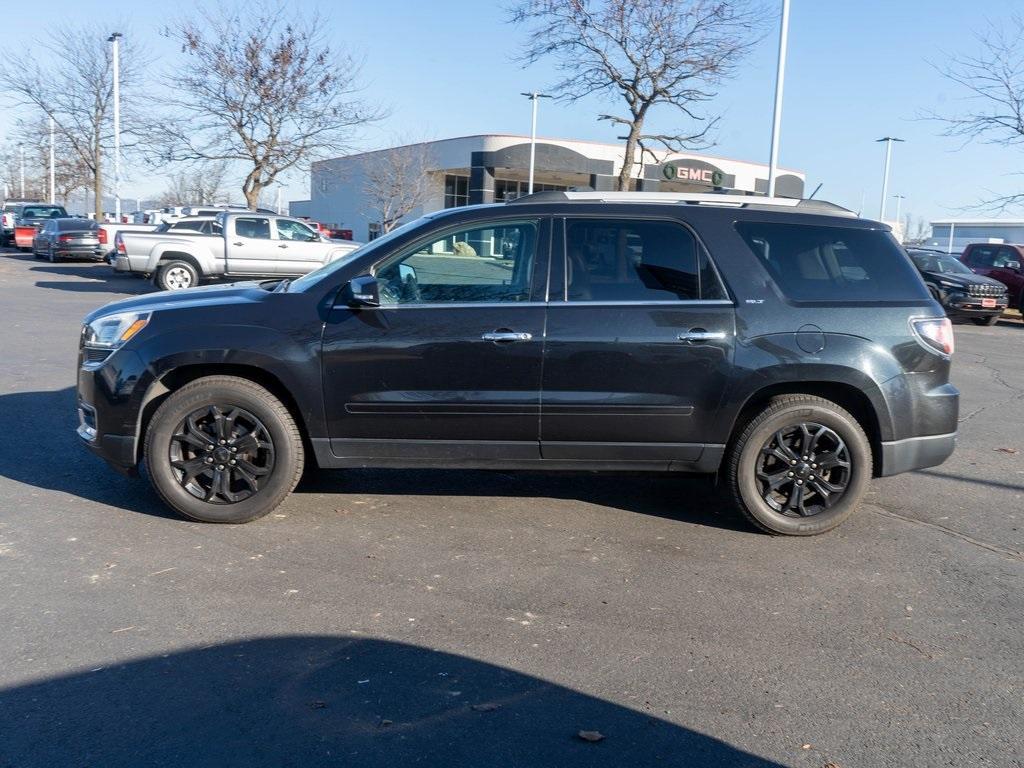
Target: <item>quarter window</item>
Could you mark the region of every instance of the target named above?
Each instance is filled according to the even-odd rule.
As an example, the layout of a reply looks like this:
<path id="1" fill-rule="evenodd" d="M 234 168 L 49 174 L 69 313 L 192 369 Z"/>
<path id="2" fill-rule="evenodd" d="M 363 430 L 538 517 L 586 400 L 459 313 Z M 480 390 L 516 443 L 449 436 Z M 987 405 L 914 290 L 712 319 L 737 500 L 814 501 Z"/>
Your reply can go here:
<path id="1" fill-rule="evenodd" d="M 736 224 L 737 231 L 786 296 L 795 301 L 827 301 L 831 302 L 889 300 L 926 300 L 928 294 L 919 273 L 889 233 L 876 230 L 830 226 L 743 221 Z"/>
<path id="2" fill-rule="evenodd" d="M 634 301 L 638 302 L 710 299 L 724 299 L 726 294 L 704 251 L 689 230 L 675 223 L 651 220 L 611 220 L 581 219 L 566 221 L 566 298 L 570 301 Z"/>
<path id="3" fill-rule="evenodd" d="M 530 300 L 530 290 L 537 249 L 538 225 L 536 221 L 485 224 L 452 232 L 415 247 L 381 264 L 375 271 L 379 284 L 381 304 L 422 304 L 476 302 L 521 302 Z"/>

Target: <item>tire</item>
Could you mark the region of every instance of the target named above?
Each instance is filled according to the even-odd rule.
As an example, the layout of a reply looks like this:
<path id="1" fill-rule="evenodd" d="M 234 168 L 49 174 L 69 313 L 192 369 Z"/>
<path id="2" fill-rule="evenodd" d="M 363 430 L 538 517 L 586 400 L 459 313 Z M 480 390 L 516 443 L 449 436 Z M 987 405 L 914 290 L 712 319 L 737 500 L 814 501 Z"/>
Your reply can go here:
<path id="1" fill-rule="evenodd" d="M 866 491 L 873 469 L 872 449 L 863 429 L 851 414 L 833 402 L 812 395 L 794 394 L 773 398 L 764 409 L 750 420 L 729 447 L 725 461 L 726 479 L 735 508 L 755 527 L 767 533 L 804 536 L 823 533 L 836 527 L 854 511 Z M 817 434 L 817 451 L 793 454 L 791 447 L 804 437 L 799 425 L 809 425 L 808 439 Z M 824 476 L 814 459 L 827 455 L 837 460 Z M 769 491 L 769 477 L 781 478 L 779 491 Z M 797 462 L 792 475 L 780 455 Z M 786 509 L 797 493 L 802 500 L 796 509 Z M 845 487 L 841 494 L 828 493 L 826 487 Z M 788 444 L 785 450 L 777 448 L 780 435 Z M 846 457 L 846 468 L 837 459 L 841 457 Z"/>
<path id="2" fill-rule="evenodd" d="M 171 260 L 160 265 L 156 273 L 155 280 L 156 286 L 162 290 L 178 290 L 198 286 L 200 275 L 194 265 L 187 261 L 181 260 Z"/>
<path id="3" fill-rule="evenodd" d="M 993 326 L 997 323 L 1001 316 L 999 315 L 993 315 L 988 317 L 976 317 L 972 318 L 973 324 L 981 326 Z"/>
<path id="4" fill-rule="evenodd" d="M 302 439 L 293 417 L 284 405 L 267 390 L 247 379 L 229 376 L 210 376 L 193 381 L 169 395 L 153 415 L 146 432 L 144 453 L 147 473 L 156 492 L 167 505 L 188 518 L 209 523 L 245 523 L 266 515 L 278 506 L 295 487 L 303 471 L 304 455 Z M 224 437 L 215 437 L 216 408 L 220 411 Z M 211 442 L 213 452 L 192 440 L 198 433 Z M 249 469 L 265 470 L 262 475 L 254 471 L 248 476 L 256 485 L 243 479 L 243 464 Z M 227 495 L 222 493 L 223 485 L 216 484 L 218 476 L 227 478 Z M 230 463 L 237 459 L 239 465 L 229 469 Z"/>

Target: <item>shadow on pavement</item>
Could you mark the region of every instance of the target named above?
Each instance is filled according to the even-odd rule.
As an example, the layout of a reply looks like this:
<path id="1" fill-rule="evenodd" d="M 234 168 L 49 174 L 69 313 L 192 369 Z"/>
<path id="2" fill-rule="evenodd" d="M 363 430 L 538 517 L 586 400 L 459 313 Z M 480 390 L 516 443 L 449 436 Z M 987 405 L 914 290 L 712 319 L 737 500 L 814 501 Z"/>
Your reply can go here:
<path id="1" fill-rule="evenodd" d="M 460 496 L 569 499 L 689 523 L 759 535 L 726 509 L 720 490 L 716 490 L 709 478 L 660 475 L 436 470 L 408 470 L 308 471 L 296 493 L 314 493 L 431 496 Z M 117 508 L 174 519 L 181 519 L 161 503 L 144 479 L 123 477 L 90 453 L 74 432 L 77 426 L 75 390 L 71 387 L 54 391 L 0 394 L 0 424 L 5 425 L 7 435 L 43 436 L 24 441 L 0 440 L 0 475 L 31 486 L 63 492 Z"/>
<path id="2" fill-rule="evenodd" d="M 135 295 L 157 291 L 155 287 L 148 281 L 138 277 L 114 272 L 110 266 L 104 263 L 88 262 L 64 262 L 56 264 L 48 264 L 32 267 L 30 271 L 46 275 L 81 278 L 75 281 L 63 280 L 36 280 L 36 287 L 75 292 L 121 293 Z"/>
<path id="3" fill-rule="evenodd" d="M 1018 493 L 1024 491 L 1024 485 L 1000 482 L 975 478 L 927 469 L 922 470 L 918 470 L 914 473 L 956 482 L 987 486 L 997 488 L 1013 491 Z"/>
<path id="4" fill-rule="evenodd" d="M 665 720 L 495 665 L 424 648 L 377 639 L 321 636 L 287 636 L 249 640 L 153 657 L 0 691 L 0 716 L 10 727 L 0 745 L 0 764 L 21 767 L 78 765 L 117 766 L 314 766 L 332 764 L 361 767 L 415 765 L 444 767 L 551 766 L 613 766 L 617 768 L 662 765 L 743 768 L 780 768 L 778 764 Z M 599 731 L 606 739 L 588 743 L 577 736 L 580 731 Z"/>

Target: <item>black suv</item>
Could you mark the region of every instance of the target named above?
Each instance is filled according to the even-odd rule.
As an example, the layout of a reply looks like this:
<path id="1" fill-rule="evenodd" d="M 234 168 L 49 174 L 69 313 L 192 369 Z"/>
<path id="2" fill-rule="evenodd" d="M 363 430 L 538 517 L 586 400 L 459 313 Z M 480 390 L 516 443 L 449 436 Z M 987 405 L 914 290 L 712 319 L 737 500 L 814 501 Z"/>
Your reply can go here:
<path id="1" fill-rule="evenodd" d="M 239 523 L 263 516 L 285 500 L 309 460 L 321 467 L 419 467 L 643 471 L 717 473 L 725 494 L 754 525 L 769 532 L 808 535 L 832 529 L 855 509 L 871 478 L 939 464 L 954 450 L 959 394 L 948 382 L 953 341 L 950 323 L 887 228 L 824 202 L 710 195 L 544 192 L 503 204 L 448 209 L 415 221 L 300 279 L 242 283 L 143 296 L 109 304 L 88 316 L 82 329 L 78 379 L 79 433 L 87 445 L 120 470 L 132 473 L 143 459 L 156 492 L 172 507 L 195 520 Z"/>
<path id="2" fill-rule="evenodd" d="M 969 319 L 978 325 L 994 325 L 1008 307 L 1008 291 L 1004 284 L 991 278 L 976 274 L 955 256 L 931 249 L 908 247 L 907 251 L 923 278 L 930 293 L 945 308 L 947 316 L 954 318 Z"/>

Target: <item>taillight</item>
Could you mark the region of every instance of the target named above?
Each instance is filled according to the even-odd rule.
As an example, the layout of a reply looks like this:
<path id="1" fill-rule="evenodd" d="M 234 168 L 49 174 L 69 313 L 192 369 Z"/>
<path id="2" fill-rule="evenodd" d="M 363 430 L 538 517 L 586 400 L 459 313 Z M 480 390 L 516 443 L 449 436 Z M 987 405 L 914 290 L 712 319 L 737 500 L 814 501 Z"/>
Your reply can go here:
<path id="1" fill-rule="evenodd" d="M 119 233 L 115 237 L 115 245 L 116 249 L 119 254 L 126 255 L 126 248 L 123 239 Z"/>
<path id="2" fill-rule="evenodd" d="M 58 237 L 59 242 L 65 243 L 70 242 L 73 238 L 73 236 L 68 234 L 63 234 Z"/>
<path id="3" fill-rule="evenodd" d="M 99 243 L 103 245 L 107 244 L 108 240 L 107 234 L 106 230 L 101 228 L 97 230 L 97 234 Z"/>
<path id="4" fill-rule="evenodd" d="M 951 321 L 946 317 L 940 318 L 917 318 L 911 320 L 911 326 L 918 340 L 926 347 L 947 356 L 951 356 L 954 352 L 955 344 Z"/>

